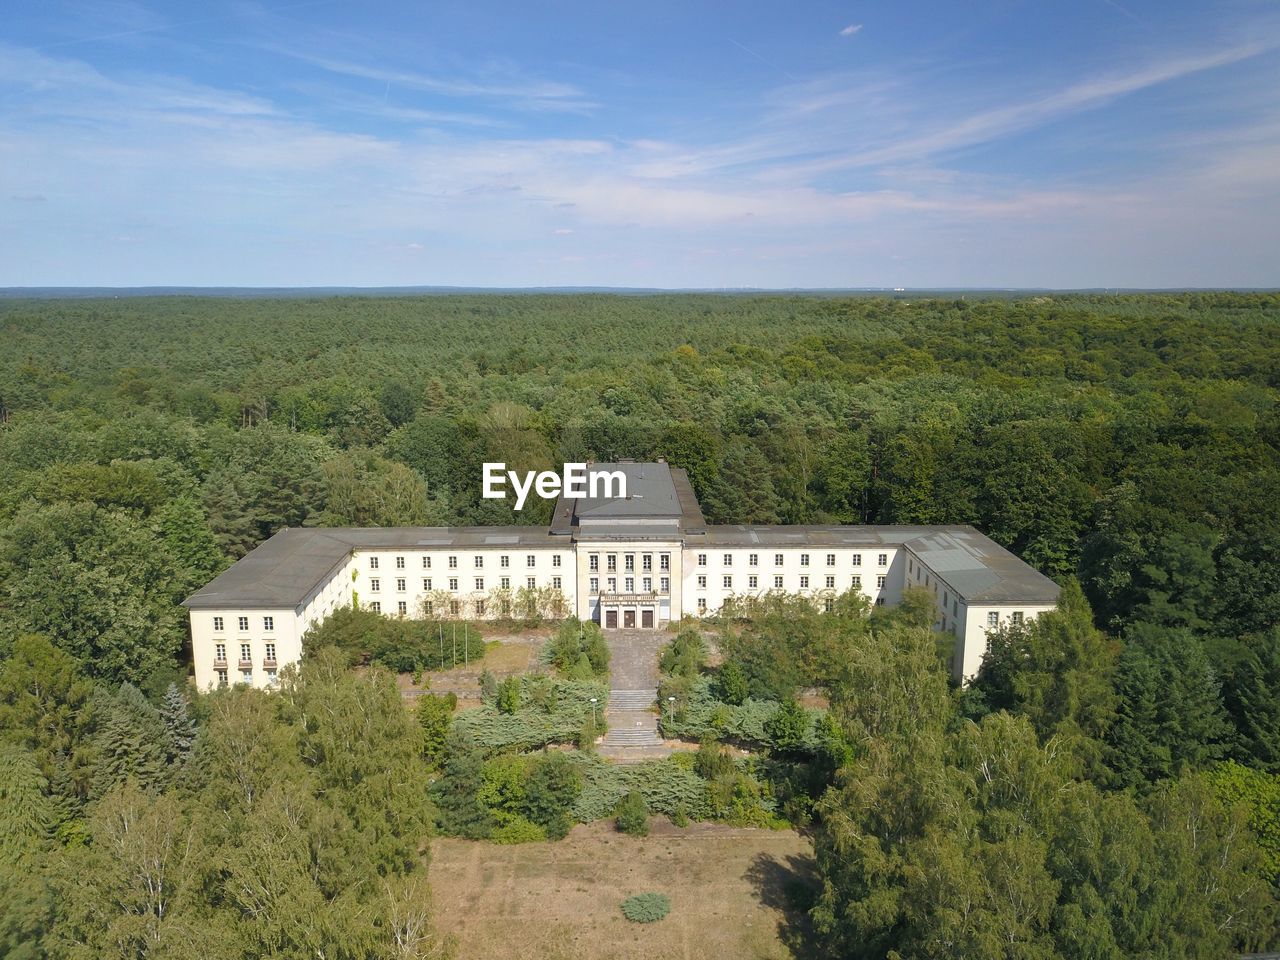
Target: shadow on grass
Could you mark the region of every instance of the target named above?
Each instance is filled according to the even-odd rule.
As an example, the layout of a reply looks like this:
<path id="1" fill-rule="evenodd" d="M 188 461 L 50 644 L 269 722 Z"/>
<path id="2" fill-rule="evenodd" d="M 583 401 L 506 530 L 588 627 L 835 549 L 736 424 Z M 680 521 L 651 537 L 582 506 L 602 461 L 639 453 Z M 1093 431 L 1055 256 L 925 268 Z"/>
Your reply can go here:
<path id="1" fill-rule="evenodd" d="M 782 915 L 777 928 L 779 939 L 797 960 L 805 960 L 822 956 L 820 944 L 808 913 L 818 896 L 818 882 L 815 860 L 809 856 L 789 855 L 782 857 L 760 852 L 752 861 L 744 877 L 751 884 L 759 901 L 765 906 L 779 911 Z"/>

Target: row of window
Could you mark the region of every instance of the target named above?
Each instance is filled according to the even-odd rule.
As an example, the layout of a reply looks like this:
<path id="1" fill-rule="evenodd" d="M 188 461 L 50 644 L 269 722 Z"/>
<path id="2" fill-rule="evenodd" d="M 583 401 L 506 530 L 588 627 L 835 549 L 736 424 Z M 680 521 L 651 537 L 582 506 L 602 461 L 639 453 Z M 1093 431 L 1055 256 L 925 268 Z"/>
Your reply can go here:
<path id="1" fill-rule="evenodd" d="M 448 569 L 459 569 L 459 555 L 448 555 L 447 559 Z M 499 567 L 505 569 L 511 567 L 511 555 L 499 555 Z M 484 554 L 477 554 L 473 556 L 474 569 L 484 569 Z M 369 570 L 376 570 L 380 569 L 380 558 L 376 556 L 369 556 Z M 396 569 L 401 570 L 406 569 L 406 557 L 397 555 L 394 559 Z M 432 558 L 428 554 L 421 557 L 422 569 L 432 569 Z M 536 566 L 536 554 L 526 554 L 526 567 L 532 568 Z M 562 566 L 562 554 L 553 554 L 551 560 L 552 566 L 557 568 Z"/>
<path id="2" fill-rule="evenodd" d="M 699 597 L 697 600 L 697 609 L 700 614 L 706 614 L 708 607 L 706 597 Z M 824 611 L 829 613 L 834 610 L 835 600 L 828 598 L 823 601 L 823 607 Z M 874 603 L 878 606 L 882 606 L 886 603 L 883 598 L 877 598 Z"/>
<path id="3" fill-rule="evenodd" d="M 217 687 L 226 688 L 229 684 L 229 671 L 225 669 L 217 669 L 215 672 L 217 680 Z M 239 682 L 248 685 L 253 683 L 253 671 L 250 667 L 239 670 Z M 278 674 L 277 668 L 265 668 L 265 675 L 268 685 L 276 684 Z"/>
<path id="4" fill-rule="evenodd" d="M 827 567 L 833 567 L 837 565 L 837 553 L 828 553 L 825 558 Z M 880 552 L 877 556 L 877 562 L 880 567 L 888 566 L 889 554 Z M 700 552 L 697 556 L 697 567 L 707 567 L 708 555 Z M 852 560 L 852 566 L 859 567 L 863 565 L 862 553 L 851 554 Z M 748 566 L 755 567 L 759 565 L 759 554 L 753 553 L 748 555 Z M 723 566 L 732 567 L 734 555 L 730 553 L 723 553 Z M 774 553 L 774 566 L 784 566 L 785 555 L 781 553 Z M 810 566 L 811 555 L 803 552 L 800 556 L 800 566 Z"/>
<path id="5" fill-rule="evenodd" d="M 632 577 L 625 577 L 623 581 L 624 585 L 624 592 L 630 594 L 636 592 L 636 579 Z M 653 593 L 653 577 L 643 577 L 640 581 L 642 593 Z M 600 594 L 600 579 L 592 576 L 589 580 L 589 594 L 594 595 Z M 609 577 L 606 582 L 606 593 L 615 595 L 618 591 L 617 578 Z M 659 593 L 666 594 L 670 592 L 670 581 L 668 577 L 659 577 Z"/>
<path id="6" fill-rule="evenodd" d="M 618 568 L 618 554 L 605 554 L 606 572 L 616 572 Z M 623 554 L 624 572 L 635 572 L 636 554 Z M 654 554 L 641 554 L 641 568 L 643 572 L 652 572 Z M 598 572 L 600 568 L 600 554 L 594 553 L 588 555 L 589 571 Z M 670 553 L 663 553 L 658 556 L 660 571 L 670 572 Z"/>
<path id="7" fill-rule="evenodd" d="M 225 621 L 223 616 L 213 616 L 213 626 L 214 632 L 225 632 Z M 238 630 L 241 632 L 247 632 L 250 628 L 250 618 L 247 616 L 238 616 Z M 274 628 L 274 619 L 271 615 L 262 617 L 264 631 L 272 631 Z"/>
<path id="8" fill-rule="evenodd" d="M 990 611 L 987 616 L 987 627 L 993 629 L 999 627 L 999 613 L 995 611 Z M 1019 626 L 1024 623 L 1024 613 L 1021 611 L 1013 611 L 1010 615 L 1012 623 Z"/>
<path id="9" fill-rule="evenodd" d="M 748 589 L 759 589 L 759 576 L 750 574 L 747 578 Z M 836 575 L 827 575 L 824 579 L 824 585 L 826 589 L 836 589 Z M 773 575 L 773 588 L 778 589 L 784 589 L 784 577 L 780 575 Z M 733 589 L 733 575 L 724 575 L 722 579 L 722 585 L 724 589 Z M 852 575 L 850 584 L 851 588 L 862 588 L 862 575 Z M 696 582 L 698 589 L 707 589 L 707 575 L 698 575 Z M 800 589 L 808 589 L 810 585 L 810 577 L 802 574 L 799 578 Z M 886 585 L 887 579 L 886 575 L 877 575 L 876 580 L 876 588 L 883 589 Z"/>
<path id="10" fill-rule="evenodd" d="M 449 591 L 459 591 L 459 578 L 450 576 L 447 580 Z M 408 582 L 403 578 L 396 578 L 396 592 L 406 592 Z M 370 592 L 381 592 L 381 580 L 373 577 L 370 581 Z M 475 590 L 481 591 L 486 590 L 484 577 L 476 577 L 473 582 Z M 504 576 L 499 578 L 499 585 L 501 589 L 511 589 L 511 577 Z M 422 591 L 433 591 L 433 578 L 422 578 Z M 526 588 L 531 589 L 537 589 L 537 577 L 530 576 L 526 578 Z M 551 579 L 551 584 L 554 589 L 562 589 L 562 578 L 554 575 Z"/>
<path id="11" fill-rule="evenodd" d="M 242 669 L 250 667 L 252 660 L 252 643 L 243 641 L 239 646 L 240 655 L 239 664 Z M 274 667 L 276 659 L 276 645 L 272 642 L 264 642 L 264 663 Z M 218 641 L 214 646 L 215 658 L 215 663 L 225 664 L 227 660 L 227 643 Z"/>

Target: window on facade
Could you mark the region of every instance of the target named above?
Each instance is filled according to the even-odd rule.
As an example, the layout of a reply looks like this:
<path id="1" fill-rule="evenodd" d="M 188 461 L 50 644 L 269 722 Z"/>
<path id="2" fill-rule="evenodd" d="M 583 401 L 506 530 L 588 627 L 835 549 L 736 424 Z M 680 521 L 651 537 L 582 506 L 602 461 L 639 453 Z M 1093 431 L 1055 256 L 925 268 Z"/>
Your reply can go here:
<path id="1" fill-rule="evenodd" d="M 483 555 L 476 555 L 474 558 L 474 565 L 475 569 L 482 569 L 484 566 L 484 559 Z"/>
<path id="2" fill-rule="evenodd" d="M 853 575 L 851 579 L 851 583 L 852 587 L 857 588 L 862 588 L 862 579 L 860 575 Z"/>
<path id="3" fill-rule="evenodd" d="M 213 619 L 213 630 L 217 632 L 222 632 L 224 629 L 224 618 L 220 616 L 215 616 Z"/>
<path id="4" fill-rule="evenodd" d="M 774 556 L 774 565 L 779 567 L 784 565 L 784 555 L 780 553 L 776 553 Z"/>
<path id="5" fill-rule="evenodd" d="M 242 643 L 240 646 L 240 661 L 243 663 L 247 662 L 251 660 L 251 645 L 247 643 Z"/>
<path id="6" fill-rule="evenodd" d="M 397 611 L 400 616 L 404 616 L 407 612 L 407 603 L 404 601 L 397 601 Z"/>
<path id="7" fill-rule="evenodd" d="M 531 576 L 527 578 L 526 583 L 527 589 L 536 589 L 536 578 Z"/>
<path id="8" fill-rule="evenodd" d="M 699 575 L 697 578 L 697 587 L 700 589 L 705 589 L 707 584 L 707 579 L 705 575 Z"/>
<path id="9" fill-rule="evenodd" d="M 802 575 L 800 578 L 800 589 L 809 589 L 809 577 L 806 575 Z"/>
<path id="10" fill-rule="evenodd" d="M 750 575 L 748 579 L 748 585 L 749 589 L 756 589 L 758 586 L 758 576 L 754 575 Z"/>
<path id="11" fill-rule="evenodd" d="M 422 602 L 422 608 L 425 615 L 429 617 L 433 615 L 434 609 L 434 601 L 426 600 Z"/>
<path id="12" fill-rule="evenodd" d="M 449 585 L 448 590 L 455 592 L 458 590 L 458 578 L 449 578 L 448 583 Z"/>
<path id="13" fill-rule="evenodd" d="M 774 577 L 773 584 L 775 589 L 783 589 L 783 577 L 780 575 L 775 575 Z"/>
<path id="14" fill-rule="evenodd" d="M 635 554 L 628 554 L 624 556 L 624 568 L 626 572 L 635 572 Z"/>
<path id="15" fill-rule="evenodd" d="M 607 589 L 610 594 L 615 594 L 617 591 L 617 582 L 616 578 L 611 577 L 607 579 Z"/>
<path id="16" fill-rule="evenodd" d="M 723 589 L 732 589 L 732 576 L 726 574 L 723 578 Z"/>
<path id="17" fill-rule="evenodd" d="M 554 576 L 552 579 L 552 585 L 553 589 L 560 590 L 562 587 L 562 578 L 558 576 Z"/>
<path id="18" fill-rule="evenodd" d="M 276 659 L 276 644 L 269 642 L 265 644 L 265 660 L 269 662 L 274 662 Z"/>
<path id="19" fill-rule="evenodd" d="M 617 569 L 617 556 L 614 554 L 610 554 L 606 556 L 606 567 L 608 572 L 615 572 Z"/>
<path id="20" fill-rule="evenodd" d="M 862 564 L 862 553 L 856 553 L 852 555 L 852 565 L 860 567 Z"/>
<path id="21" fill-rule="evenodd" d="M 228 686 L 228 671 L 224 669 L 220 669 L 216 671 L 217 679 L 217 684 L 220 688 L 224 688 Z"/>
<path id="22" fill-rule="evenodd" d="M 509 568 L 510 564 L 510 555 L 500 555 L 500 567 L 504 569 Z"/>
<path id="23" fill-rule="evenodd" d="M 449 603 L 450 616 L 459 616 L 461 609 L 461 605 L 459 601 L 455 600 L 451 600 Z"/>
<path id="24" fill-rule="evenodd" d="M 405 569 L 405 556 L 397 556 L 395 559 L 395 563 L 396 569 Z"/>
<path id="25" fill-rule="evenodd" d="M 834 600 L 830 599 L 826 599 L 824 602 L 824 611 L 828 613 L 832 612 L 834 609 Z"/>
<path id="26" fill-rule="evenodd" d="M 238 627 L 240 631 L 249 631 L 249 618 L 246 616 L 238 617 Z"/>
<path id="27" fill-rule="evenodd" d="M 732 553 L 725 553 L 723 556 L 723 565 L 727 567 L 732 566 L 733 558 Z"/>
<path id="28" fill-rule="evenodd" d="M 536 563 L 536 556 L 532 554 L 528 554 L 526 558 L 526 566 L 529 568 L 535 567 Z"/>
<path id="29" fill-rule="evenodd" d="M 888 553 L 882 553 L 878 555 L 878 565 L 882 567 L 888 565 Z"/>
<path id="30" fill-rule="evenodd" d="M 759 555 L 755 553 L 749 554 L 748 560 L 749 566 L 754 567 L 758 566 Z"/>
<path id="31" fill-rule="evenodd" d="M 369 569 L 374 570 L 379 569 L 379 558 L 375 556 L 371 556 L 369 559 Z"/>
<path id="32" fill-rule="evenodd" d="M 625 586 L 624 588 L 626 593 L 633 593 L 635 581 L 634 577 L 626 577 L 624 582 Z"/>
<path id="33" fill-rule="evenodd" d="M 381 613 L 381 604 L 377 601 L 373 601 L 370 605 L 371 611 L 375 613 Z"/>
<path id="34" fill-rule="evenodd" d="M 504 590 L 510 589 L 510 579 L 507 575 L 500 578 L 500 588 Z"/>
<path id="35" fill-rule="evenodd" d="M 475 612 L 478 617 L 484 617 L 486 610 L 486 601 L 483 599 L 479 599 L 475 601 Z"/>
<path id="36" fill-rule="evenodd" d="M 599 554 L 591 554 L 588 559 L 589 559 L 588 567 L 590 571 L 594 572 L 599 570 Z"/>
<path id="37" fill-rule="evenodd" d="M 252 684 L 252 668 L 241 670 L 241 682 L 245 684 Z"/>
<path id="38" fill-rule="evenodd" d="M 376 578 L 372 578 L 370 581 L 370 590 L 373 592 L 380 592 L 380 579 Z"/>
<path id="39" fill-rule="evenodd" d="M 398 592 L 405 592 L 406 588 L 406 580 L 403 578 L 397 578 L 396 583 L 396 588 Z"/>
<path id="40" fill-rule="evenodd" d="M 278 674 L 276 669 L 272 668 L 266 669 L 266 678 L 269 685 L 273 685 L 276 683 Z"/>
<path id="41" fill-rule="evenodd" d="M 1016 611 L 1011 614 L 1011 620 L 1014 625 L 1022 625 L 1024 621 L 1024 616 L 1022 611 Z"/>
<path id="42" fill-rule="evenodd" d="M 697 566 L 701 567 L 705 567 L 707 563 L 707 554 L 697 554 Z"/>
<path id="43" fill-rule="evenodd" d="M 877 588 L 884 588 L 886 584 L 886 577 L 882 575 L 876 577 L 876 584 Z"/>
<path id="44" fill-rule="evenodd" d="M 705 597 L 699 597 L 697 600 L 697 608 L 700 613 L 704 613 L 707 609 L 707 603 Z"/>
<path id="45" fill-rule="evenodd" d="M 432 590 L 432 578 L 423 578 L 422 583 L 422 588 L 424 591 L 428 591 Z"/>
<path id="46" fill-rule="evenodd" d="M 642 581 L 642 589 L 644 593 L 652 593 L 652 577 L 644 577 Z"/>
<path id="47" fill-rule="evenodd" d="M 599 592 L 599 578 L 593 577 L 589 579 L 589 593 L 596 596 Z"/>
<path id="48" fill-rule="evenodd" d="M 225 662 L 226 658 L 226 643 L 219 643 L 215 645 L 215 660 L 218 661 Z"/>
<path id="49" fill-rule="evenodd" d="M 825 584 L 826 588 L 835 588 L 835 576 L 825 576 Z"/>
<path id="50" fill-rule="evenodd" d="M 988 628 L 997 628 L 999 624 L 999 614 L 995 610 L 987 613 L 987 624 Z"/>
<path id="51" fill-rule="evenodd" d="M 668 593 L 670 588 L 670 582 L 668 577 L 660 577 L 660 591 L 663 593 Z"/>
<path id="52" fill-rule="evenodd" d="M 826 566 L 832 567 L 836 565 L 836 554 L 830 553 L 826 555 Z"/>
<path id="53" fill-rule="evenodd" d="M 665 553 L 660 555 L 659 560 L 659 567 L 661 571 L 670 571 L 670 555 Z"/>
<path id="54" fill-rule="evenodd" d="M 800 560 L 800 565 L 805 567 L 809 566 L 810 556 L 806 553 L 801 555 Z"/>
<path id="55" fill-rule="evenodd" d="M 558 568 L 562 566 L 562 558 L 560 554 L 556 554 L 552 556 L 552 564 L 553 568 Z"/>
<path id="56" fill-rule="evenodd" d="M 653 556 L 650 554 L 644 554 L 642 557 L 642 570 L 645 572 L 650 572 L 653 568 Z"/>
<path id="57" fill-rule="evenodd" d="M 457 569 L 458 565 L 458 559 L 456 555 L 450 555 L 448 558 L 448 565 L 449 569 Z"/>
<path id="58" fill-rule="evenodd" d="M 483 577 L 478 577 L 474 579 L 474 590 L 480 591 L 485 589 L 484 584 L 485 582 Z"/>
<path id="59" fill-rule="evenodd" d="M 882 596 L 875 599 L 875 605 L 880 606 L 885 605 L 885 600 Z"/>
<path id="60" fill-rule="evenodd" d="M 431 569 L 431 560 L 430 556 L 423 555 L 422 560 L 422 569 Z"/>

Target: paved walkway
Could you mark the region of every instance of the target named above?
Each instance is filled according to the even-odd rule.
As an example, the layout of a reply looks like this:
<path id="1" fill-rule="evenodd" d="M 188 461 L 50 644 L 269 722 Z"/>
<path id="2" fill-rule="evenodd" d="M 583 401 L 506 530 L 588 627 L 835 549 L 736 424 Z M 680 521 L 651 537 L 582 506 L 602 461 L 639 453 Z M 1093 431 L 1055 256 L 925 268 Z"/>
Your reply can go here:
<path id="1" fill-rule="evenodd" d="M 600 748 L 602 757 L 621 762 L 635 762 L 669 755 L 671 751 L 658 736 L 656 704 L 658 677 L 658 655 L 661 648 L 671 638 L 665 631 L 630 629 L 604 630 L 611 651 L 610 670 L 610 696 L 605 710 L 608 732 Z"/>

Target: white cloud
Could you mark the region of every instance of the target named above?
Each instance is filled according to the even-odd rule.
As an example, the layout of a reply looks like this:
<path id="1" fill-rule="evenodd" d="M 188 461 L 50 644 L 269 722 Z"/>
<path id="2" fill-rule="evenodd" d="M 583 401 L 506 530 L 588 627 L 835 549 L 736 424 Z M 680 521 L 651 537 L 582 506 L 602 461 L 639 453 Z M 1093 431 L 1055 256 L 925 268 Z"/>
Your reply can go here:
<path id="1" fill-rule="evenodd" d="M 849 37 L 855 35 L 863 29 L 863 24 L 850 24 L 839 31 L 839 35 L 843 37 Z"/>

